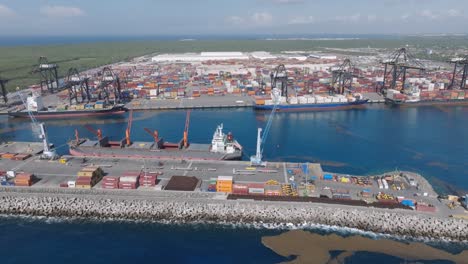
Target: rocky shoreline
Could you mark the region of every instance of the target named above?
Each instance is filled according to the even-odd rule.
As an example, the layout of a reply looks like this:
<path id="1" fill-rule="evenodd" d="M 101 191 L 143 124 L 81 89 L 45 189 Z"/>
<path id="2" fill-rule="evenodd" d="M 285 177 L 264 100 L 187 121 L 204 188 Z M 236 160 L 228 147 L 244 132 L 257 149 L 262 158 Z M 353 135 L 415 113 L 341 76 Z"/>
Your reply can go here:
<path id="1" fill-rule="evenodd" d="M 52 194 L 45 191 L 27 191 L 16 189 L 10 189 L 5 192 L 0 189 L 0 214 L 77 218 L 135 220 L 188 222 L 225 222 L 242 224 L 263 223 L 272 225 L 286 223 L 296 226 L 304 226 L 308 224 L 318 224 L 359 229 L 365 231 L 402 236 L 421 237 L 436 239 L 447 239 L 457 241 L 468 241 L 468 221 L 450 218 L 441 218 L 399 210 L 395 210 L 368 208 L 359 208 L 337 205 L 328 205 L 308 203 L 236 201 L 230 201 L 214 196 L 207 196 L 202 193 L 167 193 L 162 196 L 148 195 L 144 192 L 139 195 L 131 195 L 126 192 L 117 192 L 113 194 L 81 190 L 73 193 L 61 190 Z"/>

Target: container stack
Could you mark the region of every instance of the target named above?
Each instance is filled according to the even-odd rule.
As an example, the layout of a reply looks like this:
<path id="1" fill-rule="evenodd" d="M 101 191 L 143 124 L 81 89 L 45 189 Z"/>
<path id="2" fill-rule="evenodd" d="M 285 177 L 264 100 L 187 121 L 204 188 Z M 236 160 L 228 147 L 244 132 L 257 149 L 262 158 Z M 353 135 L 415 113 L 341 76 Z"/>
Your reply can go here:
<path id="1" fill-rule="evenodd" d="M 237 183 L 235 184 L 233 184 L 233 194 L 242 195 L 248 195 L 249 193 L 249 188 L 247 184 L 243 184 Z"/>
<path id="2" fill-rule="evenodd" d="M 218 176 L 216 188 L 217 192 L 232 193 L 233 189 L 233 177 L 231 176 Z"/>
<path id="3" fill-rule="evenodd" d="M 142 172 L 139 177 L 139 185 L 143 187 L 155 187 L 157 182 L 157 178 L 158 174 L 157 173 L 143 172 Z"/>
<path id="4" fill-rule="evenodd" d="M 77 175 L 78 176 L 75 183 L 75 188 L 90 189 L 97 183 L 101 180 L 104 173 L 103 172 L 101 168 L 97 166 L 88 166 L 79 171 Z"/>
<path id="5" fill-rule="evenodd" d="M 105 102 L 101 100 L 100 101 L 96 101 L 95 105 L 94 106 L 95 109 L 102 109 L 106 107 Z"/>
<path id="6" fill-rule="evenodd" d="M 217 190 L 217 178 L 211 178 L 208 184 L 208 186 L 207 191 L 210 192 L 216 192 Z"/>
<path id="7" fill-rule="evenodd" d="M 120 177 L 112 176 L 105 176 L 101 182 L 101 188 L 104 189 L 118 189 L 119 187 L 119 183 Z"/>
<path id="8" fill-rule="evenodd" d="M 29 173 L 19 173 L 17 174 L 16 174 L 14 182 L 15 184 L 15 186 L 19 186 L 28 187 L 32 185 L 34 181 L 34 175 Z"/>
<path id="9" fill-rule="evenodd" d="M 140 174 L 142 172 L 125 172 L 120 178 L 120 180 L 118 184 L 119 189 L 135 189 L 139 186 L 138 185 Z"/>
<path id="10" fill-rule="evenodd" d="M 282 194 L 282 190 L 281 185 L 277 184 L 279 185 L 265 185 L 264 194 L 268 196 L 281 196 Z"/>
<path id="11" fill-rule="evenodd" d="M 252 183 L 248 184 L 248 194 L 251 195 L 264 195 L 265 193 L 265 185 L 262 183 Z"/>

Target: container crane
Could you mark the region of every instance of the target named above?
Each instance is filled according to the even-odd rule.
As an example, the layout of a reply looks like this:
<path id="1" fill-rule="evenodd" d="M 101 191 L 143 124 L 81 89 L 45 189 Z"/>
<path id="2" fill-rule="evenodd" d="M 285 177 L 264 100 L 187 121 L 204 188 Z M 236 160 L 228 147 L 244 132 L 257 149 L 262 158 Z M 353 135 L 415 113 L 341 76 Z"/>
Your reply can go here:
<path id="1" fill-rule="evenodd" d="M 406 74 L 408 69 L 419 70 L 421 73 L 425 71 L 424 65 L 417 60 L 406 48 L 401 48 L 396 51 L 392 53 L 389 59 L 382 61 L 382 64 L 384 64 L 384 75 L 383 84 L 380 91 L 382 94 L 386 94 L 387 89 L 404 90 L 406 81 Z M 396 83 L 401 78 L 402 85 L 402 89 L 397 89 L 397 85 Z"/>
<path id="2" fill-rule="evenodd" d="M 80 75 L 76 68 L 70 68 L 67 75 L 65 79 L 65 87 L 68 89 L 69 95 L 70 104 L 72 104 L 73 99 L 78 103 L 82 103 L 86 100 L 88 103 L 91 99 L 88 82 L 89 78 Z M 77 99 L 80 98 L 80 100 Z"/>
<path id="3" fill-rule="evenodd" d="M 271 112 L 264 130 L 262 135 L 262 128 L 258 128 L 257 138 L 256 155 L 250 157 L 251 165 L 254 166 L 264 166 L 267 164 L 266 163 L 262 161 L 264 144 L 265 143 L 269 133 L 272 124 L 273 118 L 277 110 L 280 101 L 281 95 L 281 90 L 280 90 L 276 87 L 272 89 L 272 94 L 274 105 L 272 112 Z"/>
<path id="4" fill-rule="evenodd" d="M 108 103 L 110 98 L 109 97 L 112 91 L 114 94 L 114 104 L 120 102 L 121 98 L 121 88 L 120 79 L 118 75 L 114 73 L 110 67 L 104 67 L 102 71 L 99 75 L 101 76 L 101 82 L 97 89 L 98 91 L 98 99 L 101 100 L 105 100 L 107 104 Z"/>
<path id="5" fill-rule="evenodd" d="M 44 85 L 50 93 L 54 93 L 54 89 L 59 89 L 59 88 L 58 65 L 54 63 L 49 63 L 48 59 L 46 57 L 42 56 L 39 58 L 38 65 L 33 69 L 32 73 L 39 73 L 41 79 L 40 80 L 41 92 L 44 92 Z"/>
<path id="6" fill-rule="evenodd" d="M 27 111 L 32 123 L 33 127 L 33 131 L 37 131 L 35 132 L 39 134 L 39 139 L 42 140 L 43 144 L 43 151 L 41 157 L 43 159 L 48 159 L 53 160 L 57 158 L 58 158 L 58 156 L 55 150 L 51 148 L 50 144 L 49 143 L 46 131 L 45 124 L 43 123 L 38 123 L 32 112 L 31 112 L 26 103 L 21 92 L 17 92 L 17 94 L 26 108 Z"/>
<path id="7" fill-rule="evenodd" d="M 466 85 L 467 81 L 468 73 L 468 55 L 467 55 L 462 58 L 455 58 L 450 60 L 449 63 L 450 63 L 454 64 L 454 68 L 452 77 L 450 85 L 449 84 L 448 89 L 457 89 L 455 88 L 463 89 L 467 89 Z"/>
<path id="8" fill-rule="evenodd" d="M 278 83 L 282 84 L 281 85 L 281 95 L 285 96 L 287 99 L 288 95 L 288 77 L 287 72 L 285 66 L 282 64 L 275 68 L 275 71 L 270 74 L 271 79 L 272 83 L 272 88 L 277 86 Z"/>
<path id="9" fill-rule="evenodd" d="M 3 79 L 0 75 L 0 86 L 3 99 L 3 100 L 5 104 L 8 103 L 8 99 L 6 85 L 7 84 L 9 80 L 5 79 Z"/>
<path id="10" fill-rule="evenodd" d="M 353 78 L 359 78 L 360 76 L 356 74 L 357 70 L 353 63 L 352 63 L 350 59 L 346 58 L 338 67 L 331 69 L 332 75 L 332 80 L 330 90 L 330 94 L 343 94 L 347 91 L 352 91 L 352 84 Z"/>

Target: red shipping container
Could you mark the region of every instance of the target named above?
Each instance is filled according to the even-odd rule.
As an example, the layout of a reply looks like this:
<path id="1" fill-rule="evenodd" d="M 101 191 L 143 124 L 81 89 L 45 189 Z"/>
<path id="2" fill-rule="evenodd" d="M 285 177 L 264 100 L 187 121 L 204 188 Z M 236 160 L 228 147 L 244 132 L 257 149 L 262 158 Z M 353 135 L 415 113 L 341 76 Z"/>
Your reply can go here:
<path id="1" fill-rule="evenodd" d="M 123 172 L 122 175 L 123 176 L 137 176 L 141 175 L 141 172 L 137 171 L 125 171 L 127 172 Z"/>
<path id="2" fill-rule="evenodd" d="M 114 181 L 119 181 L 119 177 L 115 176 L 104 176 L 103 179 L 103 181 L 113 182 Z"/>
<path id="3" fill-rule="evenodd" d="M 102 189 L 118 189 L 118 187 L 116 186 L 102 186 Z"/>

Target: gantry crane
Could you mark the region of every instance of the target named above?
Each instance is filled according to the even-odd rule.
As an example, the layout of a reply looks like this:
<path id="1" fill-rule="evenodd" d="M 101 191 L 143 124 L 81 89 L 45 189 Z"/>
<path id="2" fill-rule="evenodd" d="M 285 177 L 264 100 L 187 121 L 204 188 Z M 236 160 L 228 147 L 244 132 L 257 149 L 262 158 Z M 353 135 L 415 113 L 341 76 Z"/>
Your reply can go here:
<path id="1" fill-rule="evenodd" d="M 46 57 L 42 56 L 39 58 L 38 65 L 33 69 L 32 73 L 39 73 L 40 75 L 40 82 L 41 92 L 44 92 L 44 85 L 50 93 L 54 93 L 54 89 L 58 90 L 59 88 L 58 65 L 54 63 L 49 63 L 48 59 Z"/>
<path id="2" fill-rule="evenodd" d="M 5 104 L 8 103 L 8 98 L 7 94 L 8 94 L 6 87 L 6 83 L 7 84 L 9 80 L 7 79 L 5 79 L 0 76 L 0 86 L 3 100 Z"/>
<path id="3" fill-rule="evenodd" d="M 357 70 L 356 68 L 350 59 L 346 58 L 338 67 L 331 69 L 332 74 L 332 78 L 330 90 L 330 94 L 343 94 L 347 91 L 352 91 L 352 84 L 353 78 L 357 78 L 361 77 L 357 74 Z"/>
<path id="4" fill-rule="evenodd" d="M 101 77 L 100 84 L 98 87 L 98 99 L 101 100 L 105 100 L 107 104 L 108 102 L 109 104 L 110 94 L 114 92 L 114 104 L 120 102 L 121 98 L 121 86 L 119 76 L 114 73 L 110 67 L 104 67 L 100 74 Z"/>
<path id="5" fill-rule="evenodd" d="M 250 157 L 250 162 L 252 166 L 264 166 L 267 164 L 262 160 L 263 158 L 263 153 L 264 145 L 269 134 L 270 129 L 273 121 L 273 118 L 278 108 L 281 96 L 281 92 L 282 91 L 277 88 L 273 88 L 272 91 L 272 97 L 274 105 L 267 122 L 265 129 L 262 135 L 262 128 L 258 128 L 257 135 L 257 140 L 256 153 L 255 155 Z"/>
<path id="6" fill-rule="evenodd" d="M 70 68 L 68 72 L 67 76 L 65 80 L 65 86 L 68 90 L 69 94 L 69 100 L 71 105 L 74 99 L 76 103 L 90 102 L 91 98 L 88 81 L 90 81 L 88 77 L 81 76 L 76 68 Z"/>
<path id="7" fill-rule="evenodd" d="M 382 61 L 382 64 L 384 64 L 384 75 L 383 84 L 380 92 L 385 95 L 387 89 L 392 89 L 397 90 L 397 81 L 401 79 L 402 86 L 401 90 L 405 88 L 407 70 L 413 69 L 414 70 L 419 70 L 421 73 L 425 71 L 424 65 L 417 60 L 406 48 L 401 48 L 396 51 L 392 53 L 389 59 Z"/>
<path id="8" fill-rule="evenodd" d="M 468 55 L 465 56 L 461 58 L 455 58 L 449 61 L 450 63 L 454 64 L 454 68 L 452 77 L 451 82 L 448 87 L 448 89 L 467 89 L 466 85 L 468 74 Z"/>
<path id="9" fill-rule="evenodd" d="M 280 89 L 282 97 L 283 96 L 288 97 L 288 77 L 287 72 L 285 66 L 282 64 L 275 68 L 275 71 L 270 74 L 272 86 L 272 88 L 277 88 L 278 84 L 282 85 Z"/>

